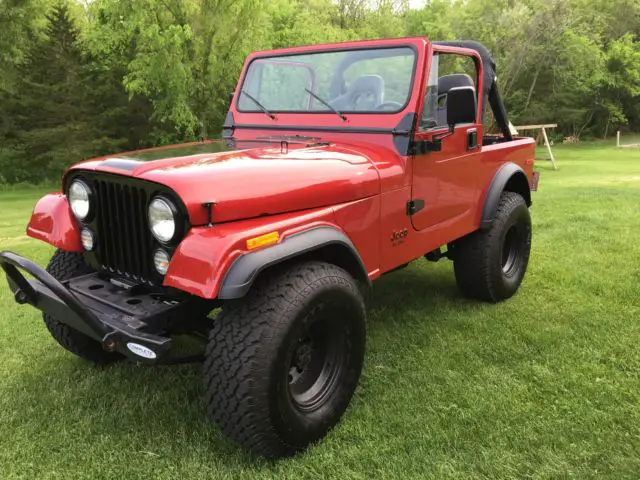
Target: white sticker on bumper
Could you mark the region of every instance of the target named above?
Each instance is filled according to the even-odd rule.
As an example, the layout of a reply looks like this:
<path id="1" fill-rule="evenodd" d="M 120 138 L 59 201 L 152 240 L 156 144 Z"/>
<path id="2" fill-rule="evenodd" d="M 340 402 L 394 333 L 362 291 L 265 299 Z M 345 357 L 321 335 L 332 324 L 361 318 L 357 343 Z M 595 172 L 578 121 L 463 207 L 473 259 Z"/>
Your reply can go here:
<path id="1" fill-rule="evenodd" d="M 132 342 L 127 343 L 127 348 L 133 353 L 138 356 L 148 359 L 155 359 L 157 356 L 155 352 L 148 348 L 142 345 Z"/>

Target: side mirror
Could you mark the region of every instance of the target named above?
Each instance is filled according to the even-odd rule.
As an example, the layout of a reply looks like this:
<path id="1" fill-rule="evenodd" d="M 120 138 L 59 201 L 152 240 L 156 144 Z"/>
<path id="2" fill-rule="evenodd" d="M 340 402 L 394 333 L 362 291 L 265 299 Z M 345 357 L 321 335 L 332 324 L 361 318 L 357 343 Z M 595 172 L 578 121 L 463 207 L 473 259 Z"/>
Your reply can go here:
<path id="1" fill-rule="evenodd" d="M 447 93 L 446 107 L 447 115 L 447 122 L 450 127 L 460 124 L 471 123 L 475 123 L 476 119 L 477 105 L 476 93 L 474 88 L 470 86 L 452 87 Z"/>

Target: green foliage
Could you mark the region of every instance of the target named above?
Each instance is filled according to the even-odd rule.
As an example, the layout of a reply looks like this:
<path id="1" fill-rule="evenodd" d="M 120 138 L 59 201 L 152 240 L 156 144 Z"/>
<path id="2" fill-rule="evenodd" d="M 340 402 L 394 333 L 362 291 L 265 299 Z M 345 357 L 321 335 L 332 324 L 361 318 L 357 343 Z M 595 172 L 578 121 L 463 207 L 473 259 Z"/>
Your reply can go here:
<path id="1" fill-rule="evenodd" d="M 407 0 L 96 0 L 82 3 L 72 0 L 4 0 L 0 8 L 0 182 L 37 182 L 57 177 L 66 166 L 81 159 L 118 150 L 185 141 L 217 135 L 244 59 L 250 51 L 357 39 L 425 35 L 438 40 L 475 39 L 487 45 L 496 59 L 500 86 L 513 123 L 558 122 L 560 135 L 610 137 L 619 127 L 640 131 L 640 3 L 636 0 L 601 1 L 590 0 L 430 0 L 421 9 L 410 9 Z"/>
<path id="2" fill-rule="evenodd" d="M 87 33 L 88 47 L 95 55 L 115 55 L 126 49 L 128 58 L 123 84 L 130 95 L 141 95 L 151 100 L 154 108 L 154 118 L 175 128 L 190 139 L 197 134 L 206 138 L 210 127 L 220 124 L 226 107 L 227 93 L 232 90 L 243 59 L 256 45 L 260 45 L 263 31 L 267 26 L 267 17 L 255 0 L 160 1 L 134 0 L 127 2 L 115 0 L 103 0 L 92 3 L 91 10 L 99 19 Z"/>
<path id="3" fill-rule="evenodd" d="M 45 17 L 48 7 L 46 0 L 2 0 L 0 4 L 0 91 L 14 91 L 18 75 L 18 69 L 25 61 L 26 53 L 33 38 L 38 36 L 46 23 Z"/>
<path id="4" fill-rule="evenodd" d="M 5 181 L 12 183 L 23 182 L 36 183 L 58 176 L 71 162 L 120 147 L 117 139 L 107 137 L 99 128 L 105 126 L 100 116 L 110 114 L 110 108 L 94 104 L 96 92 L 91 87 L 98 87 L 90 77 L 78 40 L 78 31 L 74 25 L 68 8 L 64 3 L 53 7 L 46 17 L 48 22 L 43 32 L 43 39 L 35 43 L 25 56 L 24 64 L 20 69 L 19 94 L 7 97 L 13 129 L 5 134 L 6 142 L 0 154 L 0 170 Z"/>
<path id="5" fill-rule="evenodd" d="M 91 149 L 86 143 L 91 142 L 90 129 L 87 118 L 85 93 L 82 88 L 82 71 L 81 54 L 77 44 L 77 32 L 71 22 L 67 8 L 63 6 L 56 6 L 47 16 L 48 23 L 44 31 L 44 39 L 36 44 L 26 55 L 24 64 L 21 69 L 20 96 L 14 99 L 12 111 L 15 122 L 14 154 L 2 159 L 2 170 L 6 180 L 12 183 L 21 181 L 36 182 L 61 169 L 69 162 L 69 158 L 81 158 Z M 15 166 L 15 153 L 22 154 L 22 162 Z"/>

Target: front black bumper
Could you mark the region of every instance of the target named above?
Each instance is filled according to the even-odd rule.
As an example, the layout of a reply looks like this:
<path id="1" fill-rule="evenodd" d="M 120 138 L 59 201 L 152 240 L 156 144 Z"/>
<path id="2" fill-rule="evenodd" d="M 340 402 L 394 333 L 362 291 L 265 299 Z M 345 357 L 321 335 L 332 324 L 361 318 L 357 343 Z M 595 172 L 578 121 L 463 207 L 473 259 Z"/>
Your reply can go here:
<path id="1" fill-rule="evenodd" d="M 60 282 L 46 271 L 31 261 L 12 252 L 0 252 L 0 265 L 6 274 L 9 285 L 17 302 L 21 304 L 27 303 L 50 315 L 57 320 L 83 333 L 99 342 L 106 351 L 118 352 L 136 362 L 157 363 L 166 357 L 171 347 L 171 339 L 168 334 L 172 324 L 185 314 L 193 313 L 193 300 L 183 300 L 169 299 L 163 295 L 137 291 L 131 288 L 124 288 L 95 273 Z M 35 278 L 28 281 L 20 271 L 27 272 Z"/>

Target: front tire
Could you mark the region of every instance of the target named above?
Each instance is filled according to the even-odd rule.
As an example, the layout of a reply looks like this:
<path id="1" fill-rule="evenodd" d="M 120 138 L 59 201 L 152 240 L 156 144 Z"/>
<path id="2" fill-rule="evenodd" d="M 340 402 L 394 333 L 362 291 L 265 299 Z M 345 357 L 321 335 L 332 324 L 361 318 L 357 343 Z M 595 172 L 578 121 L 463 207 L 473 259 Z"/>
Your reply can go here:
<path id="1" fill-rule="evenodd" d="M 454 271 L 459 290 L 466 296 L 495 303 L 511 297 L 517 292 L 525 274 L 529 259 L 532 235 L 531 220 L 529 210 L 523 197 L 517 193 L 506 191 L 502 194 L 492 225 L 488 230 L 475 232 L 454 243 Z"/>
<path id="2" fill-rule="evenodd" d="M 44 323 L 52 336 L 63 348 L 79 357 L 98 365 L 104 365 L 123 359 L 121 355 L 105 351 L 100 343 L 80 332 L 59 321 L 47 314 L 43 314 Z M 93 271 L 86 265 L 81 254 L 74 252 L 66 252 L 58 249 L 51 259 L 46 269 L 51 275 L 59 281 L 64 281 Z"/>
<path id="3" fill-rule="evenodd" d="M 224 434 L 246 449 L 268 458 L 279 458 L 293 455 L 324 436 L 338 421 L 350 402 L 361 373 L 365 344 L 365 307 L 356 282 L 347 272 L 333 265 L 317 262 L 305 262 L 258 281 L 246 298 L 224 308 L 214 322 L 209 338 L 204 369 L 205 393 L 209 412 Z"/>

